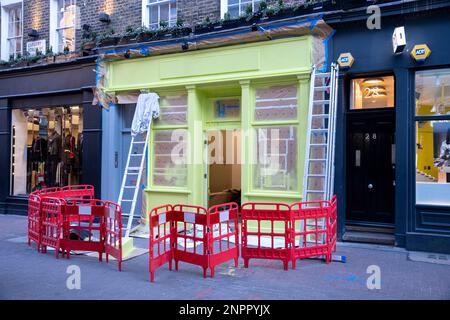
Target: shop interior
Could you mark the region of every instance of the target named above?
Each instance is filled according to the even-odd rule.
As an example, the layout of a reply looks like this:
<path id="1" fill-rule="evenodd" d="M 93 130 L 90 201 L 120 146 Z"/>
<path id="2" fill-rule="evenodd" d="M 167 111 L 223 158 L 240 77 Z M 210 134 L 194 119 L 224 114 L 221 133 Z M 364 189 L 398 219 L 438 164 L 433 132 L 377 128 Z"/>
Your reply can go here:
<path id="1" fill-rule="evenodd" d="M 83 126 L 83 109 L 78 106 L 63 106 L 59 107 L 47 107 L 35 109 L 16 109 L 12 111 L 11 176 L 11 194 L 17 196 L 24 195 L 43 188 L 65 186 L 79 184 L 82 176 Z"/>

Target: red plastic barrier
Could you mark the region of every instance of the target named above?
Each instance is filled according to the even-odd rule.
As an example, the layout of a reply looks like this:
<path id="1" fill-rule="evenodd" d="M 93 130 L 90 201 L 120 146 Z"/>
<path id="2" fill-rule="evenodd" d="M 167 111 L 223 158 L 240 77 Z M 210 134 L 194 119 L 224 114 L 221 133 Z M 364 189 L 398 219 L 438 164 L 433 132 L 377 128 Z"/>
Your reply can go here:
<path id="1" fill-rule="evenodd" d="M 244 260 L 244 267 L 248 268 L 250 259 L 266 259 L 279 260 L 283 261 L 284 270 L 288 270 L 288 266 L 291 259 L 290 226 L 291 219 L 290 214 L 290 209 L 289 205 L 280 203 L 246 203 L 241 206 L 242 229 L 242 257 Z M 275 221 L 284 224 L 284 232 L 275 232 Z M 249 221 L 257 221 L 257 231 L 249 231 L 248 226 Z M 252 245 L 248 243 L 249 237 L 257 238 L 257 243 Z M 270 225 L 267 231 L 261 227 L 262 221 Z M 262 241 L 270 239 L 270 248 L 266 245 L 262 245 Z M 285 244 L 280 247 L 276 246 L 276 240 L 280 240 Z"/>
<path id="2" fill-rule="evenodd" d="M 67 186 L 60 188 L 61 197 L 67 199 L 93 199 L 95 194 L 94 187 L 91 185 L 73 185 L 71 186 Z"/>
<path id="3" fill-rule="evenodd" d="M 152 209 L 149 216 L 150 220 L 149 255 L 150 282 L 154 282 L 154 274 L 156 270 L 164 264 L 169 263 L 169 270 L 172 270 L 172 261 L 174 257 L 173 240 L 174 227 L 175 225 L 172 221 L 172 213 L 173 209 L 171 205 L 166 205 Z"/>
<path id="4" fill-rule="evenodd" d="M 122 269 L 122 211 L 120 205 L 109 201 L 105 203 L 104 212 L 105 220 L 105 248 L 106 262 L 109 263 L 109 255 L 115 258 L 118 262 L 118 268 L 120 272 Z"/>
<path id="5" fill-rule="evenodd" d="M 200 206 L 188 205 L 174 205 L 172 213 L 172 218 L 175 223 L 176 230 L 174 240 L 174 251 L 175 269 L 178 271 L 179 261 L 185 262 L 203 267 L 203 275 L 206 279 L 208 265 L 208 219 L 207 217 L 208 213 L 206 209 Z M 179 230 L 180 224 L 182 228 Z"/>
<path id="6" fill-rule="evenodd" d="M 61 247 L 62 233 L 62 214 L 64 209 L 65 201 L 57 198 L 46 197 L 41 200 L 41 217 L 42 221 L 41 228 L 41 249 L 43 253 L 47 253 L 47 247 L 55 248 L 56 253 L 56 258 L 60 257 L 59 256 L 59 251 Z"/>
<path id="7" fill-rule="evenodd" d="M 41 200 L 40 195 L 34 194 L 29 196 L 28 203 L 28 245 L 31 246 L 31 241 L 35 242 L 37 246 L 37 250 L 40 251 L 41 243 L 41 230 L 42 226 L 41 211 Z"/>
<path id="8" fill-rule="evenodd" d="M 77 200 L 67 200 L 62 214 L 63 218 L 63 239 L 60 244 L 63 250 L 63 257 L 66 253 L 69 259 L 71 250 L 85 251 L 91 251 L 98 252 L 99 256 L 99 261 L 102 261 L 102 255 L 105 251 L 104 224 L 105 226 L 105 204 L 102 200 L 88 199 L 81 199 Z"/>
<path id="9" fill-rule="evenodd" d="M 227 261 L 231 260 L 235 260 L 235 267 L 238 267 L 239 249 L 239 235 L 238 212 L 239 208 L 236 203 L 227 203 L 220 205 L 214 206 L 209 209 L 209 217 L 208 226 L 210 230 L 209 235 L 209 266 L 211 269 L 211 276 L 214 277 L 215 271 L 215 267 Z"/>
<path id="10" fill-rule="evenodd" d="M 174 260 L 176 271 L 180 261 L 200 266 L 203 270 L 203 275 L 206 279 L 207 268 L 211 268 L 211 276 L 214 277 L 216 266 L 229 260 L 234 259 L 237 267 L 239 252 L 238 237 L 239 233 L 238 224 L 238 205 L 232 202 L 212 207 L 209 211 L 200 206 L 186 205 L 166 205 L 155 208 L 150 211 L 149 219 L 150 235 L 149 244 L 150 252 L 149 259 L 150 281 L 154 282 L 154 274 L 157 269 L 168 262 L 170 271 L 172 267 L 172 260 Z"/>

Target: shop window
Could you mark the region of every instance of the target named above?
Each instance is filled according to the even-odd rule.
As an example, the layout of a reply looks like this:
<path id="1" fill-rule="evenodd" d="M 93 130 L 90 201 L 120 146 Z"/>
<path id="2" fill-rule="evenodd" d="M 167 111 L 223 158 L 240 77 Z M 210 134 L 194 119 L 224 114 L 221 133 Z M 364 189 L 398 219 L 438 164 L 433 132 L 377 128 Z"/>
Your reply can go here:
<path id="1" fill-rule="evenodd" d="M 350 109 L 354 110 L 384 108 L 393 108 L 395 100 L 395 91 L 394 76 L 386 76 L 384 77 L 370 77 L 353 79 L 351 83 L 351 100 Z"/>
<path id="2" fill-rule="evenodd" d="M 415 77 L 416 121 L 416 204 L 442 205 L 450 205 L 450 111 L 450 69 L 441 69 L 439 70 L 429 70 L 417 72 Z"/>
<path id="3" fill-rule="evenodd" d="M 230 18 L 236 18 L 245 14 L 246 14 L 247 8 L 250 7 L 252 8 L 252 12 L 256 12 L 259 8 L 260 0 L 221 0 L 221 8 L 222 16 L 224 19 L 226 13 Z"/>
<path id="4" fill-rule="evenodd" d="M 415 88 L 416 108 L 416 116 L 427 115 L 450 115 L 450 68 L 446 69 L 421 71 L 416 73 L 416 84 Z"/>
<path id="5" fill-rule="evenodd" d="M 253 184 L 256 189 L 267 190 L 298 191 L 297 160 L 298 160 L 297 139 L 297 130 L 295 126 L 275 126 L 271 127 L 256 128 L 255 159 L 253 177 L 254 179 Z"/>
<path id="6" fill-rule="evenodd" d="M 1 38 L 1 44 L 2 50 L 1 55 L 1 59 L 6 61 L 12 59 L 17 58 L 18 55 L 22 54 L 23 50 L 22 46 L 23 42 L 23 20 L 22 1 L 6 1 L 1 8 L 1 27 L 2 31 Z"/>
<path id="7" fill-rule="evenodd" d="M 11 168 L 11 195 L 25 195 L 37 190 L 47 187 L 66 186 L 80 183 L 82 175 L 83 129 L 83 110 L 78 106 L 71 107 L 28 109 L 13 109 L 12 114 Z"/>
<path id="8" fill-rule="evenodd" d="M 297 85 L 280 86 L 274 86 L 256 89 L 255 114 L 255 120 L 260 121 L 285 120 L 297 120 L 297 114 L 298 103 L 297 94 Z"/>
<path id="9" fill-rule="evenodd" d="M 186 93 L 181 95 L 161 95 L 160 100 L 160 116 L 155 122 L 156 124 L 167 125 L 187 125 L 187 97 Z"/>
<path id="10" fill-rule="evenodd" d="M 153 179 L 153 183 L 155 186 L 178 187 L 187 187 L 187 131 L 183 129 L 178 129 L 176 130 L 156 130 L 154 133 L 153 145 L 154 158 Z"/>
<path id="11" fill-rule="evenodd" d="M 50 19 L 51 35 L 50 43 L 53 50 L 57 52 L 71 51 L 75 51 L 76 24 L 77 14 L 76 0 L 51 0 L 50 11 L 51 15 Z"/>
<path id="12" fill-rule="evenodd" d="M 177 16 L 177 9 L 176 0 L 143 0 L 144 7 L 143 10 L 143 21 L 148 21 L 147 26 L 150 28 L 159 28 L 162 21 L 169 23 L 168 26 L 173 26 L 176 24 Z"/>

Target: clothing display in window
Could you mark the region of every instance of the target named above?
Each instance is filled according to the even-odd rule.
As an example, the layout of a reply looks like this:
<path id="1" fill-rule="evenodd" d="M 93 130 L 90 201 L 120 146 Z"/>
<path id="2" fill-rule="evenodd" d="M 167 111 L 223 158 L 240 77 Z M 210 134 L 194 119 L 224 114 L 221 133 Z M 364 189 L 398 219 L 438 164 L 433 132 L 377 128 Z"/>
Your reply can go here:
<path id="1" fill-rule="evenodd" d="M 48 187 L 61 187 L 80 183 L 81 165 L 79 161 L 82 157 L 83 137 L 83 109 L 78 106 L 66 106 L 62 107 L 43 107 L 32 109 L 13 109 L 12 128 L 14 137 L 12 141 L 12 148 L 15 152 L 11 159 L 11 167 L 14 173 L 14 182 L 12 186 L 12 195 L 25 195 L 37 190 Z"/>

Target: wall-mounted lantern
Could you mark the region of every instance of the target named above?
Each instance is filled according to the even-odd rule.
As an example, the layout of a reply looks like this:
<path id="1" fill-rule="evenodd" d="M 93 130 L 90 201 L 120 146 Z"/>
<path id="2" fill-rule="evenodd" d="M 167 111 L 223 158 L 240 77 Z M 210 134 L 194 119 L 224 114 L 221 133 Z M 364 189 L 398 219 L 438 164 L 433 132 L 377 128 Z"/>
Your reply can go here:
<path id="1" fill-rule="evenodd" d="M 108 14 L 104 13 L 100 13 L 99 16 L 99 21 L 105 23 L 109 24 L 111 21 L 110 16 Z"/>
<path id="2" fill-rule="evenodd" d="M 30 31 L 29 29 L 28 35 L 29 37 L 34 38 L 38 38 L 39 36 L 39 34 L 37 30 L 35 29 L 31 29 Z"/>

